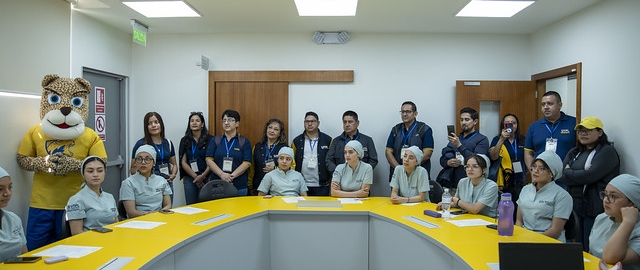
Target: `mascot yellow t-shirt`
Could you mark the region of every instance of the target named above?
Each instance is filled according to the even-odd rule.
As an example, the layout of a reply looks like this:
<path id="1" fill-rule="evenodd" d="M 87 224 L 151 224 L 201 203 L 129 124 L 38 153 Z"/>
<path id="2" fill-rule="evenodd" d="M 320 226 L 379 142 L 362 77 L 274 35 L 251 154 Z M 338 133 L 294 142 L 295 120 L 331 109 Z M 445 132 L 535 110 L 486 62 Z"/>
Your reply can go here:
<path id="1" fill-rule="evenodd" d="M 25 135 L 17 153 L 29 157 L 46 156 L 61 152 L 76 159 L 83 160 L 85 157 L 93 155 L 103 158 L 107 157 L 103 143 L 95 131 L 86 127 L 82 135 L 72 140 L 62 140 L 54 139 L 46 135 L 42 130 L 40 125 L 34 125 Z M 35 172 L 30 202 L 30 206 L 36 208 L 54 210 L 60 210 L 64 209 L 69 198 L 81 189 L 81 184 L 85 181 L 79 172 L 71 172 L 62 177 L 53 175 L 43 172 Z M 59 183 L 59 181 L 65 181 L 65 183 Z"/>

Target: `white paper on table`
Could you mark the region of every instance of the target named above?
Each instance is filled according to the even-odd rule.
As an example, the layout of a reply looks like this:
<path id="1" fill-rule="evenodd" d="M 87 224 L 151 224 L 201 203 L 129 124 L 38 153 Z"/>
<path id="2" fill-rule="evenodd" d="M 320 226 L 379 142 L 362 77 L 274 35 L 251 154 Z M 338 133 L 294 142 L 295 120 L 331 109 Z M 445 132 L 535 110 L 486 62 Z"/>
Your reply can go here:
<path id="1" fill-rule="evenodd" d="M 123 228 L 144 229 L 152 229 L 161 225 L 165 224 L 165 222 L 160 222 L 140 221 L 131 221 L 118 225 L 114 227 Z"/>
<path id="2" fill-rule="evenodd" d="M 462 215 L 463 214 L 456 214 L 450 213 L 449 219 L 456 218 Z M 443 217 L 444 215 L 444 210 L 442 210 L 440 211 L 439 212 Z"/>
<path id="3" fill-rule="evenodd" d="M 188 206 L 189 207 L 185 207 L 172 209 L 171 210 L 177 213 L 179 213 L 189 215 L 205 212 L 210 211 L 206 209 L 197 208 Z"/>
<path id="4" fill-rule="evenodd" d="M 287 203 L 297 203 L 298 201 L 305 200 L 305 198 L 303 197 L 283 197 L 282 200 Z"/>
<path id="5" fill-rule="evenodd" d="M 413 203 L 402 203 L 401 205 L 409 206 L 413 206 L 418 204 L 420 204 L 415 202 Z"/>
<path id="6" fill-rule="evenodd" d="M 60 256 L 66 256 L 70 258 L 79 258 L 85 256 L 98 250 L 103 247 L 83 246 L 62 245 L 58 245 L 53 247 L 34 254 L 34 256 L 49 256 L 53 257 Z"/>
<path id="7" fill-rule="evenodd" d="M 466 219 L 464 220 L 449 220 L 447 221 L 459 227 L 474 226 L 483 226 L 488 225 L 493 223 L 480 219 Z"/>
<path id="8" fill-rule="evenodd" d="M 363 204 L 362 200 L 358 198 L 338 198 L 338 199 L 341 203 L 342 204 Z"/>

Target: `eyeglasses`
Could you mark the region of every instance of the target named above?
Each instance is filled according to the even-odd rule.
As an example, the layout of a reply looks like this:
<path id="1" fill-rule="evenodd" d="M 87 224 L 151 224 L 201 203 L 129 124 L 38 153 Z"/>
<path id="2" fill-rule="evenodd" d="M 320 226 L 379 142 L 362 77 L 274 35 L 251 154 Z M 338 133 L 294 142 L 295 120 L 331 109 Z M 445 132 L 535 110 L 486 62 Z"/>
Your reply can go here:
<path id="1" fill-rule="evenodd" d="M 547 168 L 543 166 L 537 167 L 533 165 L 531 166 L 529 167 L 531 168 L 529 168 L 531 172 L 546 172 L 548 169 Z"/>
<path id="2" fill-rule="evenodd" d="M 402 110 L 398 112 L 402 115 L 403 114 L 410 114 L 414 112 L 411 110 Z"/>
<path id="3" fill-rule="evenodd" d="M 222 119 L 222 123 L 234 123 L 237 121 L 233 118 L 229 118 L 225 119 Z"/>
<path id="4" fill-rule="evenodd" d="M 464 168 L 465 170 L 469 170 L 471 169 L 475 170 L 480 169 L 480 166 L 473 164 L 475 165 L 465 165 Z"/>
<path id="5" fill-rule="evenodd" d="M 304 123 L 307 124 L 314 124 L 318 122 L 317 120 L 304 120 Z"/>
<path id="6" fill-rule="evenodd" d="M 576 133 L 579 135 L 587 135 L 591 133 L 591 132 L 595 130 L 596 129 L 581 129 L 576 131 Z"/>
<path id="7" fill-rule="evenodd" d="M 202 117 L 203 113 L 201 112 L 191 112 L 190 114 L 191 116 L 196 115 L 201 115 Z"/>
<path id="8" fill-rule="evenodd" d="M 147 164 L 151 163 L 154 159 L 149 157 L 141 158 L 143 157 L 136 157 L 135 159 L 136 163 L 142 163 Z"/>
<path id="9" fill-rule="evenodd" d="M 605 191 L 600 191 L 599 194 L 600 199 L 604 200 L 606 197 L 610 203 L 615 203 L 616 200 L 623 197 L 621 197 L 613 194 L 607 194 L 607 192 Z"/>

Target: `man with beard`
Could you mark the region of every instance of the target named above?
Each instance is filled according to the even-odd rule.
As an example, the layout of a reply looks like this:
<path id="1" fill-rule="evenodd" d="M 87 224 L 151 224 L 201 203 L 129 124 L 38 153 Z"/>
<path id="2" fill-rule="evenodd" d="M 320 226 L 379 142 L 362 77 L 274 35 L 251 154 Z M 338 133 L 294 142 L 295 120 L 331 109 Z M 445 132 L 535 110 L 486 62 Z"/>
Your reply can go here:
<path id="1" fill-rule="evenodd" d="M 449 142 L 446 147 L 443 148 L 440 163 L 443 168 L 439 175 L 437 180 L 443 187 L 447 187 L 451 189 L 455 189 L 460 179 L 467 176 L 464 167 L 464 160 L 475 154 L 479 154 L 488 155 L 489 142 L 486 136 L 479 133 L 475 128 L 479 120 L 479 114 L 474 108 L 466 107 L 460 111 L 460 123 L 463 130 L 458 137 L 455 133 L 448 134 L 447 138 Z M 459 158 L 460 154 L 465 159 Z"/>

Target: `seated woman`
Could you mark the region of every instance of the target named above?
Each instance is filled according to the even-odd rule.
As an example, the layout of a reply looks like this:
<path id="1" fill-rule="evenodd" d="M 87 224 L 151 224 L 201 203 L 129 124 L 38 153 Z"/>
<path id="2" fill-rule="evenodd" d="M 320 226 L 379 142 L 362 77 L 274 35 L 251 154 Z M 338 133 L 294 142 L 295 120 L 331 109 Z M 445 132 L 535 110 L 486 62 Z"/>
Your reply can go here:
<path id="1" fill-rule="evenodd" d="M 428 173 L 425 168 L 418 166 L 422 163 L 423 152 L 416 146 L 410 146 L 404 153 L 402 160 L 403 161 L 402 166 L 396 166 L 390 183 L 392 189 L 390 198 L 392 203 L 395 204 L 415 202 L 421 202 L 426 200 L 430 201 L 426 195 L 429 190 Z"/>
<path id="2" fill-rule="evenodd" d="M 104 160 L 96 156 L 89 156 L 83 160 L 81 171 L 85 181 L 85 186 L 77 193 L 70 198 L 66 207 L 66 217 L 69 222 L 71 234 L 75 235 L 88 230 L 99 228 L 118 221 L 118 214 L 115 200 L 112 194 L 102 190 L 101 185 L 105 178 L 106 172 L 106 164 Z"/>
<path id="3" fill-rule="evenodd" d="M 23 253 L 27 252 L 26 239 L 21 219 L 17 215 L 12 212 L 1 209 L 7 207 L 12 195 L 12 181 L 7 171 L 0 167 L 0 262 L 2 262 L 6 260 L 17 256 Z"/>
<path id="4" fill-rule="evenodd" d="M 621 262 L 624 269 L 640 269 L 640 227 L 638 205 L 640 205 L 640 178 L 627 174 L 622 174 L 611 180 L 604 190 L 599 194 L 603 201 L 604 208 L 604 212 L 596 217 L 589 239 L 590 243 L 589 252 L 595 256 L 602 258 L 603 261 L 609 264 L 614 264 L 617 262 Z"/>
<path id="5" fill-rule="evenodd" d="M 564 230 L 564 226 L 571 214 L 573 203 L 572 199 L 568 192 L 554 182 L 562 176 L 562 162 L 559 156 L 549 149 L 537 156 L 530 168 L 532 179 L 532 183 L 524 187 L 517 202 L 518 206 L 516 224 L 525 228 L 565 242 Z"/>
<path id="6" fill-rule="evenodd" d="M 283 147 L 278 151 L 277 160 L 278 167 L 265 175 L 258 188 L 258 195 L 263 196 L 269 194 L 276 196 L 307 196 L 307 188 L 302 174 L 296 171 L 291 169 L 294 153 L 292 148 L 288 147 Z"/>
<path id="7" fill-rule="evenodd" d="M 128 216 L 131 218 L 147 214 L 161 210 L 167 210 L 171 208 L 171 201 L 170 196 L 172 192 L 166 179 L 153 173 L 153 169 L 155 164 L 156 154 L 154 147 L 147 145 L 143 145 L 138 148 L 134 160 L 137 167 L 137 172 L 123 181 L 120 190 L 120 199 L 123 203 Z"/>
<path id="8" fill-rule="evenodd" d="M 373 177 L 373 169 L 370 165 L 361 161 L 364 153 L 362 144 L 356 140 L 351 140 L 345 145 L 344 152 L 344 156 L 346 163 L 340 164 L 337 166 L 333 174 L 331 189 L 331 197 L 354 198 L 368 197 Z"/>
<path id="9" fill-rule="evenodd" d="M 472 214 L 478 214 L 493 218 L 497 217 L 498 191 L 498 187 L 496 183 L 486 178 L 488 165 L 488 156 L 475 154 L 466 159 L 466 163 L 464 167 L 467 177 L 461 179 L 457 186 L 456 192 L 451 201 L 451 206 L 459 208 Z M 441 210 L 441 203 L 438 203 L 437 210 Z"/>

